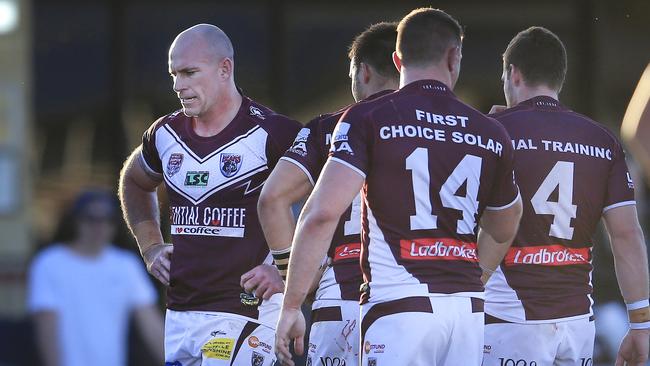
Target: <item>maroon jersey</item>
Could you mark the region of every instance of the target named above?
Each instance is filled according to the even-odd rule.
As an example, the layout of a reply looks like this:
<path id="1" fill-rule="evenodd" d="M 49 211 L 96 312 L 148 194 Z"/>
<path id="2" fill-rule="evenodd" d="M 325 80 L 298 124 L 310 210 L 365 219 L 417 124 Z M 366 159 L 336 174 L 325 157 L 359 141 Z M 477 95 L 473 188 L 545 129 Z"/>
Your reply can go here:
<path id="1" fill-rule="evenodd" d="M 141 158 L 149 173 L 163 177 L 169 198 L 169 211 L 174 252 L 172 256 L 170 285 L 167 292 L 167 307 L 174 310 L 194 310 L 228 312 L 257 318 L 257 308 L 240 304 L 240 276 L 259 264 L 272 262 L 258 219 L 256 207 L 261 186 L 300 128 L 300 124 L 244 97 L 238 113 L 231 123 L 217 135 L 203 138 L 193 131 L 193 119 L 177 111 L 159 119 L 144 133 Z"/>
<path id="2" fill-rule="evenodd" d="M 359 261 L 361 250 L 360 234 L 361 230 L 360 207 L 361 209 L 359 194 L 340 219 L 329 248 L 328 253 L 331 263 L 321 278 L 315 297 L 316 300 L 359 300 L 360 294 L 359 288 L 363 281 Z M 332 133 L 338 120 L 348 107 L 334 113 L 322 115 L 309 122 L 298 134 L 292 146 L 281 159 L 297 165 L 314 185 L 327 159 L 331 142 Z M 386 90 L 369 96 L 366 100 L 371 100 L 394 91 Z"/>
<path id="3" fill-rule="evenodd" d="M 511 137 L 515 153 L 515 173 L 521 192 L 524 210 L 518 234 L 500 267 L 488 284 L 486 312 L 495 317 L 514 322 L 545 322 L 551 320 L 585 317 L 591 315 L 591 258 L 592 236 L 604 211 L 624 205 L 634 204 L 634 187 L 626 166 L 624 153 L 617 139 L 608 130 L 589 119 L 566 108 L 553 98 L 541 96 L 530 99 L 493 116 L 504 125 Z"/>
<path id="4" fill-rule="evenodd" d="M 518 191 L 513 179 L 512 163 L 513 153 L 508 135 L 500 124 L 461 102 L 443 83 L 431 80 L 420 80 L 405 86 L 398 91 L 371 101 L 354 105 L 342 116 L 333 133 L 330 159 L 354 170 L 365 178 L 362 194 L 362 270 L 369 289 L 363 296 L 362 301 L 381 302 L 412 296 L 432 296 L 447 294 L 482 297 L 481 271 L 478 265 L 476 241 L 477 223 L 485 209 L 503 209 L 517 201 Z"/>

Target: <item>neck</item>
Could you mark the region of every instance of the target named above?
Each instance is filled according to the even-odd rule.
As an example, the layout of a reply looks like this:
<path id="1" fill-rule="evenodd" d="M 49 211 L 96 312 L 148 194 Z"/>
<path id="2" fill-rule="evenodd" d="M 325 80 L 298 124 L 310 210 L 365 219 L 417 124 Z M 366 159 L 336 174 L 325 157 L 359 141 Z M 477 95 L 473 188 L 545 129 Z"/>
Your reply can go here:
<path id="1" fill-rule="evenodd" d="M 556 100 L 559 100 L 558 91 L 545 86 L 529 87 L 524 87 L 520 89 L 517 95 L 517 104 L 524 101 L 535 97 L 544 96 L 550 97 Z"/>
<path id="2" fill-rule="evenodd" d="M 439 81 L 445 84 L 448 88 L 453 89 L 452 86 L 451 74 L 437 65 L 430 65 L 432 66 L 418 67 L 409 67 L 401 66 L 399 87 L 401 88 L 413 82 L 420 80 L 428 80 L 430 79 Z"/>
<path id="3" fill-rule="evenodd" d="M 103 249 L 104 245 L 94 243 L 92 244 L 84 243 L 81 239 L 77 239 L 69 243 L 71 244 L 68 246 L 77 253 L 83 256 L 90 257 L 95 257 L 99 255 Z"/>
<path id="4" fill-rule="evenodd" d="M 367 95 L 362 99 L 366 99 L 371 96 L 380 92 L 387 90 L 397 90 L 399 86 L 398 80 L 390 79 L 386 79 L 382 81 L 371 87 L 367 89 Z"/>
<path id="5" fill-rule="evenodd" d="M 200 136 L 208 137 L 216 135 L 220 132 L 232 121 L 239 111 L 242 101 L 242 96 L 236 88 L 234 84 L 231 84 L 229 88 L 221 95 L 211 109 L 207 111 L 203 114 L 194 118 L 195 122 L 194 128 L 196 133 Z"/>

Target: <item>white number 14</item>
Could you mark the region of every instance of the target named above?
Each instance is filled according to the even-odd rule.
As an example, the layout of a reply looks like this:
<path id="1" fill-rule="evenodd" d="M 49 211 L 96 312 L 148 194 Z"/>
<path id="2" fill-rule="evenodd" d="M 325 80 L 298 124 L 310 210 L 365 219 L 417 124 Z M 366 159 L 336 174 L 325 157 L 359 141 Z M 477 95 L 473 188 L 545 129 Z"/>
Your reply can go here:
<path id="1" fill-rule="evenodd" d="M 462 212 L 462 218 L 457 223 L 457 234 L 472 234 L 476 226 L 475 218 L 478 210 L 478 203 L 477 199 L 479 189 L 482 158 L 472 155 L 465 155 L 441 187 L 439 193 L 442 205 L 447 208 L 455 209 Z M 410 215 L 410 230 L 437 229 L 437 217 L 432 212 L 428 151 L 426 148 L 418 147 L 406 159 L 406 169 L 412 171 L 412 181 L 415 203 L 415 215 Z M 454 193 L 466 182 L 466 192 L 464 196 L 458 196 Z"/>

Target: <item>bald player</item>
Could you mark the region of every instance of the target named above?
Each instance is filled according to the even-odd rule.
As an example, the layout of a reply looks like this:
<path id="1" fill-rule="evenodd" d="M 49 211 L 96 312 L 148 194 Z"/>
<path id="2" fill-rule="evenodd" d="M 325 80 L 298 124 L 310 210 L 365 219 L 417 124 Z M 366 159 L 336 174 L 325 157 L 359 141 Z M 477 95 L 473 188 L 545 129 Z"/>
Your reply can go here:
<path id="1" fill-rule="evenodd" d="M 483 338 L 483 289 L 476 245 L 478 227 L 484 229 L 498 242 L 508 242 L 515 234 L 521 209 L 517 186 L 513 180 L 513 153 L 509 137 L 501 125 L 460 101 L 452 92 L 460 73 L 462 28 L 454 18 L 441 10 L 424 8 L 412 11 L 400 21 L 393 60 L 400 73 L 400 90 L 350 107 L 342 116 L 334 129 L 329 157 L 300 217 L 294 238 L 285 299 L 277 329 L 276 352 L 281 363 L 291 365 L 288 345 L 292 341 L 300 351 L 305 322 L 299 310 L 320 261 L 327 250 L 341 216 L 362 188 L 361 260 L 364 282 L 361 302 L 360 347 L 361 365 L 382 365 L 439 366 L 448 365 L 479 366 L 482 360 Z"/>
<path id="2" fill-rule="evenodd" d="M 629 311 L 630 328 L 620 347 L 615 365 L 645 365 L 648 355 L 650 328 L 650 309 L 648 305 L 648 266 L 644 239 L 637 217 L 634 186 L 626 165 L 624 152 L 617 138 L 603 126 L 561 104 L 558 96 L 563 84 L 567 67 L 566 49 L 560 39 L 550 31 L 541 27 L 532 27 L 517 34 L 508 45 L 503 55 L 503 86 L 508 109 L 493 115 L 509 131 L 515 151 L 515 173 L 524 205 L 521 225 L 511 248 L 501 258 L 481 257 L 481 263 L 489 270 L 495 270 L 486 287 L 486 326 L 484 366 L 525 365 L 589 366 L 593 364 L 594 328 L 591 275 L 592 239 L 601 218 L 609 234 L 619 286 Z"/>
<path id="3" fill-rule="evenodd" d="M 272 345 L 283 283 L 270 255 L 257 218 L 256 205 L 261 188 L 268 175 L 296 135 L 301 125 L 245 97 L 235 85 L 233 47 L 226 34 L 214 25 L 200 24 L 181 32 L 172 43 L 169 52 L 169 71 L 182 108 L 158 119 L 143 135 L 142 143 L 127 160 L 121 173 L 119 191 L 125 219 L 135 237 L 149 272 L 167 287 L 167 308 L 165 332 L 165 361 L 169 366 L 220 365 L 271 365 L 274 361 Z M 164 243 L 160 223 L 156 190 L 163 181 L 169 198 L 171 243 Z"/>
<path id="4" fill-rule="evenodd" d="M 358 364 L 359 338 L 359 288 L 363 281 L 359 261 L 361 247 L 360 228 L 360 197 L 358 194 L 340 221 L 327 253 L 328 265 L 318 282 L 312 309 L 312 321 L 308 351 L 308 363 L 354 366 Z M 263 188 L 258 205 L 261 223 L 271 250 L 281 271 L 286 271 L 295 222 L 290 206 L 306 197 L 314 185 L 327 158 L 332 134 L 336 123 L 347 107 L 337 112 L 318 116 L 302 129 L 291 147 L 281 159 Z M 399 75 L 391 60 L 396 40 L 396 23 L 379 23 L 371 26 L 354 39 L 349 51 L 351 88 L 355 101 L 371 100 L 392 92 L 398 87 Z"/>

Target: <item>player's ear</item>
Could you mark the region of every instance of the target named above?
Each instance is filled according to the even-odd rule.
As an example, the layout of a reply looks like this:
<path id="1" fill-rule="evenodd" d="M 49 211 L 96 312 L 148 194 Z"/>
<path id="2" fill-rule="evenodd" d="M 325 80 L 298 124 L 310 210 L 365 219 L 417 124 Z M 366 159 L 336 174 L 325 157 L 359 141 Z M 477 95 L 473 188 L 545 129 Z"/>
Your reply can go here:
<path id="1" fill-rule="evenodd" d="M 447 66 L 450 73 L 454 74 L 458 74 L 459 72 L 462 55 L 461 46 L 454 46 L 449 48 L 447 54 Z"/>
<path id="2" fill-rule="evenodd" d="M 510 63 L 508 73 L 512 83 L 515 86 L 519 86 L 523 81 L 523 76 L 520 71 L 515 65 L 511 64 Z"/>
<path id="3" fill-rule="evenodd" d="M 233 75 L 234 65 L 233 61 L 230 57 L 226 57 L 221 60 L 219 67 L 219 75 L 222 79 L 226 79 L 231 77 Z"/>
<path id="4" fill-rule="evenodd" d="M 363 83 L 364 84 L 368 84 L 371 78 L 371 75 L 373 71 L 369 64 L 362 62 L 359 64 L 359 68 L 358 72 L 360 72 L 361 79 Z"/>
<path id="5" fill-rule="evenodd" d="M 401 61 L 400 57 L 398 56 L 396 51 L 395 50 L 392 54 L 392 56 L 393 62 L 397 69 L 397 71 L 401 73 L 402 62 Z"/>

